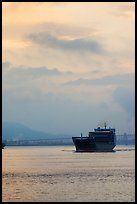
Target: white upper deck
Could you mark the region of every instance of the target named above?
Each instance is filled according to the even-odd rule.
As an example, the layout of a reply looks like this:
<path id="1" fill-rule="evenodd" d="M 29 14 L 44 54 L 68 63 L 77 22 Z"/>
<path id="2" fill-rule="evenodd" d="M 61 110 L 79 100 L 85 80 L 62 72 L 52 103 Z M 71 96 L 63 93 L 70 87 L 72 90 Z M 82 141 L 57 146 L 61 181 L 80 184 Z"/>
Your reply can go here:
<path id="1" fill-rule="evenodd" d="M 103 132 L 101 131 L 105 132 L 109 132 L 107 131 L 115 133 L 115 128 L 110 128 L 112 127 L 106 128 L 107 127 L 103 128 L 98 127 L 93 130 L 96 132 Z"/>

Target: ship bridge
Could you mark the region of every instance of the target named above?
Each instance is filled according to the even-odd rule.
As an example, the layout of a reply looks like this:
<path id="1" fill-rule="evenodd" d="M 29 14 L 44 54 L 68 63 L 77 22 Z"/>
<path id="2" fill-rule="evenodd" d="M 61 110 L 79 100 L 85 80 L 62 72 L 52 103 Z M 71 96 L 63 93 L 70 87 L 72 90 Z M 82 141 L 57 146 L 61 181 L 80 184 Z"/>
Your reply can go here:
<path id="1" fill-rule="evenodd" d="M 100 131 L 107 132 L 111 132 L 115 133 L 115 128 L 103 128 L 97 127 L 99 128 L 95 128 L 94 131 L 97 132 L 102 132 Z"/>

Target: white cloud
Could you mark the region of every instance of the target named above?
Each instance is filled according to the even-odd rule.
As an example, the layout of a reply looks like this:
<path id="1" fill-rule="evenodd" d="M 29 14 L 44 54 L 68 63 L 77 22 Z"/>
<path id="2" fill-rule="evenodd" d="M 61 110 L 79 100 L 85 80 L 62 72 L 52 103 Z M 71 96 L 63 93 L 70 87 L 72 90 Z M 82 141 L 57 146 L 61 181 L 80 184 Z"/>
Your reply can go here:
<path id="1" fill-rule="evenodd" d="M 74 85 L 72 86 L 78 85 L 82 85 L 80 84 L 87 85 L 106 85 L 117 84 L 115 85 L 124 84 L 128 84 L 128 83 L 130 84 L 134 79 L 134 74 L 132 73 L 127 73 L 129 74 L 124 74 L 114 75 L 102 77 L 101 78 L 91 79 L 88 78 L 88 79 L 81 78 L 73 81 L 69 81 L 64 84 L 67 85 Z"/>

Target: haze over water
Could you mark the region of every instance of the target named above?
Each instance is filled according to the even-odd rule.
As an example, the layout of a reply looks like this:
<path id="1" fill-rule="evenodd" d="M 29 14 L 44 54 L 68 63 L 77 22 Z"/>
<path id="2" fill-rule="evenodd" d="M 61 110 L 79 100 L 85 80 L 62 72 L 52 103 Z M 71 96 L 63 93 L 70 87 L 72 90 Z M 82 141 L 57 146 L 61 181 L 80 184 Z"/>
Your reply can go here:
<path id="1" fill-rule="evenodd" d="M 115 148 L 116 152 L 108 153 L 76 153 L 74 146 L 46 146 L 44 147 L 6 147 L 2 152 L 2 201 L 5 202 L 22 201 L 43 202 L 75 202 L 79 201 L 100 202 L 104 201 L 105 202 L 117 201 L 124 202 L 135 201 L 135 154 L 134 147 L 127 146 L 123 147 L 118 146 Z"/>

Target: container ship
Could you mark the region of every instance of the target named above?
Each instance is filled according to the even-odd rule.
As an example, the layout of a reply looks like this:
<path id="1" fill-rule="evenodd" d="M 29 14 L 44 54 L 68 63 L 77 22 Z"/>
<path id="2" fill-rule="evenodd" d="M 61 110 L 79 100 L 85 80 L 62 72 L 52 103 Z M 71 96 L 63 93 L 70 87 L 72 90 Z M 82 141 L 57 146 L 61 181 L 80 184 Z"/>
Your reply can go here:
<path id="1" fill-rule="evenodd" d="M 83 138 L 82 133 L 80 137 L 72 137 L 73 142 L 75 146 L 77 152 L 83 152 L 81 151 L 88 152 L 111 152 L 115 150 L 113 150 L 116 145 L 116 141 L 115 128 L 110 128 L 112 127 L 107 128 L 105 123 L 105 125 L 104 128 L 99 127 L 95 128 L 93 132 L 89 132 L 88 136 L 84 136 Z"/>

